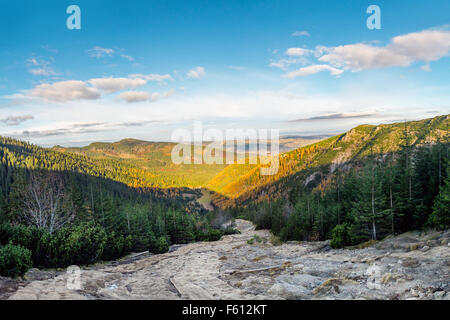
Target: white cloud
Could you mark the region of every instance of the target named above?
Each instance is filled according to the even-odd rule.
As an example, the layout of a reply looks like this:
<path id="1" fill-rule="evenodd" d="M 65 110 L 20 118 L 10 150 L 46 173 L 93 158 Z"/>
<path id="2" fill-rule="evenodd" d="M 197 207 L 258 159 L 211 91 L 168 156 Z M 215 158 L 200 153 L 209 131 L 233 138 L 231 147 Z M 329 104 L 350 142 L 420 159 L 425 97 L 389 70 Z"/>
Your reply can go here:
<path id="1" fill-rule="evenodd" d="M 119 48 L 114 49 L 110 48 L 105 48 L 98 46 L 96 46 L 88 50 L 86 50 L 86 53 L 90 56 L 94 58 L 100 58 L 118 56 L 132 62 L 136 59 L 133 57 L 127 54 L 121 53 L 121 52 L 125 51 L 125 49 Z"/>
<path id="2" fill-rule="evenodd" d="M 283 70 L 287 70 L 290 65 L 295 64 L 301 64 L 305 65 L 309 63 L 308 58 L 304 57 L 314 52 L 312 50 L 300 48 L 290 48 L 285 51 L 285 55 L 290 56 L 287 58 L 282 58 L 278 60 L 272 61 L 269 65 L 270 67 L 274 67 L 279 68 Z"/>
<path id="3" fill-rule="evenodd" d="M 148 101 L 153 102 L 159 100 L 163 98 L 167 98 L 175 93 L 175 90 L 170 90 L 170 91 L 162 93 L 158 93 L 158 92 L 151 93 L 140 91 L 130 91 L 124 92 L 119 95 L 119 98 L 129 103 L 138 102 Z"/>
<path id="4" fill-rule="evenodd" d="M 148 75 L 140 74 L 133 74 L 129 75 L 129 78 L 138 79 L 144 79 L 148 81 L 164 82 L 166 80 L 173 80 L 173 79 L 170 74 L 146 74 Z"/>
<path id="5" fill-rule="evenodd" d="M 31 69 L 28 71 L 34 75 L 42 75 L 46 76 L 51 75 L 56 75 L 52 68 L 34 68 L 36 69 Z"/>
<path id="6" fill-rule="evenodd" d="M 94 100 L 101 97 L 101 91 L 108 93 L 113 93 L 124 90 L 137 88 L 145 85 L 149 80 L 161 82 L 168 79 L 172 79 L 170 75 L 165 75 L 152 74 L 148 75 L 133 75 L 128 78 L 115 78 L 111 77 L 105 78 L 94 78 L 87 81 L 72 80 L 56 82 L 52 84 L 45 83 L 38 85 L 32 89 L 19 94 L 11 95 L 3 97 L 12 100 L 16 103 L 25 103 L 31 99 L 39 98 L 47 102 L 65 102 L 75 100 Z M 172 95 L 171 91 L 163 94 L 158 93 L 145 96 L 142 94 L 137 94 L 134 92 L 120 97 L 128 102 L 145 101 L 154 101 Z"/>
<path id="7" fill-rule="evenodd" d="M 97 46 L 94 47 L 86 51 L 91 57 L 100 58 L 101 58 L 108 56 L 112 56 L 116 50 L 108 48 L 104 48 Z"/>
<path id="8" fill-rule="evenodd" d="M 132 56 L 124 54 L 122 54 L 119 56 L 130 61 L 134 61 L 134 58 Z"/>
<path id="9" fill-rule="evenodd" d="M 304 56 L 310 54 L 312 51 L 308 49 L 298 48 L 289 48 L 286 52 L 287 55 L 290 56 Z"/>
<path id="10" fill-rule="evenodd" d="M 75 135 L 86 134 L 101 133 L 101 132 L 122 130 L 127 128 L 144 126 L 156 122 L 152 120 L 139 120 L 135 121 L 107 122 L 90 122 L 68 123 L 61 123 L 60 125 L 52 126 L 46 126 L 29 130 L 24 130 L 20 132 L 14 132 L 12 135 L 19 138 L 39 138 L 55 136 L 60 136 Z"/>
<path id="11" fill-rule="evenodd" d="M 120 99 L 124 100 L 129 103 L 133 102 L 137 102 L 146 101 L 150 98 L 150 94 L 148 92 L 136 91 L 128 91 L 120 94 L 119 97 Z"/>
<path id="12" fill-rule="evenodd" d="M 188 71 L 187 76 L 189 78 L 197 79 L 201 79 L 205 74 L 205 69 L 202 67 L 199 66 L 195 68 Z"/>
<path id="13" fill-rule="evenodd" d="M 302 57 L 303 58 L 295 58 L 281 59 L 276 61 L 272 61 L 269 65 L 270 67 L 274 67 L 279 68 L 283 70 L 287 70 L 290 65 L 295 64 L 300 64 L 298 63 L 304 64 L 308 63 L 308 60 Z"/>
<path id="14" fill-rule="evenodd" d="M 393 38 L 391 42 L 387 47 L 390 50 L 400 55 L 407 56 L 413 60 L 434 61 L 448 55 L 450 51 L 450 31 L 438 30 L 426 30 L 421 32 L 411 33 L 399 36 Z"/>
<path id="15" fill-rule="evenodd" d="M 398 67 L 408 67 L 413 63 L 419 61 L 425 62 L 421 69 L 427 72 L 432 72 L 429 63 L 440 59 L 450 54 L 450 31 L 439 29 L 427 30 L 396 36 L 385 46 L 380 46 L 378 42 L 349 44 L 334 47 L 318 46 L 313 50 L 302 48 L 289 48 L 284 53 L 291 58 L 284 58 L 277 61 L 272 61 L 269 65 L 286 71 L 290 65 L 301 63 L 305 65 L 309 63 L 308 59 L 316 58 L 319 63 L 313 64 L 288 73 L 282 76 L 288 78 L 292 78 L 309 75 L 324 71 L 329 71 L 331 75 L 337 76 L 348 70 L 354 72 L 365 70 L 397 66 Z"/>
<path id="16" fill-rule="evenodd" d="M 318 59 L 320 61 L 329 63 L 336 66 L 342 67 L 347 70 L 356 71 L 393 66 L 408 66 L 413 61 L 408 57 L 399 55 L 383 47 L 376 47 L 365 44 L 355 44 L 353 45 L 348 45 L 336 47 L 331 49 L 330 53 L 326 54 Z"/>
<path id="17" fill-rule="evenodd" d="M 26 63 L 29 68 L 28 70 L 31 74 L 36 75 L 42 76 L 57 75 L 54 71 L 50 66 L 50 62 L 46 60 L 42 59 L 35 58 L 33 57 L 34 58 L 29 58 L 26 62 Z"/>
<path id="18" fill-rule="evenodd" d="M 132 78 L 116 78 L 111 77 L 107 78 L 98 78 L 90 79 L 88 82 L 95 87 L 101 90 L 105 91 L 109 93 L 117 92 L 126 89 L 130 89 L 145 85 L 148 82 L 144 79 L 136 78 L 130 79 Z"/>
<path id="19" fill-rule="evenodd" d="M 308 31 L 294 31 L 296 32 L 292 33 L 292 36 L 298 36 L 296 37 L 305 36 L 309 37 L 310 35 Z"/>
<path id="20" fill-rule="evenodd" d="M 347 119 L 358 118 L 364 118 L 383 117 L 383 115 L 379 115 L 378 113 L 374 112 L 353 112 L 349 113 L 334 113 L 315 116 L 307 118 L 303 118 L 299 119 L 291 120 L 291 122 L 296 122 L 315 121 L 319 121 L 326 120 L 324 121 L 335 120 Z"/>
<path id="21" fill-rule="evenodd" d="M 345 71 L 330 66 L 328 65 L 322 64 L 320 65 L 313 65 L 301 68 L 283 75 L 283 77 L 288 78 L 293 78 L 311 75 L 314 74 L 324 71 L 329 71 L 331 75 L 337 76 L 343 73 Z"/>
<path id="22" fill-rule="evenodd" d="M 38 97 L 48 102 L 65 102 L 73 100 L 94 100 L 99 98 L 100 94 L 96 88 L 92 88 L 87 86 L 85 82 L 73 80 L 66 81 L 56 82 L 52 84 L 41 84 L 37 86 L 29 92 L 29 95 L 33 97 Z"/>
<path id="23" fill-rule="evenodd" d="M 15 126 L 20 124 L 28 120 L 31 120 L 35 118 L 31 115 L 23 115 L 21 116 L 9 116 L 0 120 L 0 122 L 1 122 L 8 126 Z"/>
<path id="24" fill-rule="evenodd" d="M 396 66 L 403 67 L 409 66 L 416 61 L 423 61 L 427 62 L 439 60 L 443 57 L 448 56 L 450 51 L 450 31 L 438 30 L 426 30 L 419 32 L 411 33 L 394 37 L 389 44 L 383 47 L 360 43 L 327 48 L 328 52 L 317 60 L 329 63 L 336 67 L 341 67 L 347 70 L 355 71 Z"/>

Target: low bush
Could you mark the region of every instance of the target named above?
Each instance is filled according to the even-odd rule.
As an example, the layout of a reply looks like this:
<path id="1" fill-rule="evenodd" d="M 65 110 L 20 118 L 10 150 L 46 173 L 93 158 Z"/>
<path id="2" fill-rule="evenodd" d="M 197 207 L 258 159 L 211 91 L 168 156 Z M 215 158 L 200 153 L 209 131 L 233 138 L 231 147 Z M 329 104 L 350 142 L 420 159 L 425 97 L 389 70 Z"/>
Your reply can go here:
<path id="1" fill-rule="evenodd" d="M 44 232 L 44 230 L 36 227 L 27 226 L 23 225 L 13 225 L 8 223 L 4 223 L 0 225 L 0 245 L 5 245 L 11 242 L 12 244 L 21 246 L 31 250 L 33 252 L 36 250 L 39 240 Z"/>
<path id="2" fill-rule="evenodd" d="M 114 233 L 116 232 L 111 232 L 107 237 L 104 249 L 102 255 L 101 259 L 106 261 L 116 259 L 121 257 L 131 252 L 132 245 L 132 237 L 130 236 L 125 237 L 122 235 L 118 235 Z"/>
<path id="3" fill-rule="evenodd" d="M 196 238 L 197 241 L 216 241 L 220 240 L 223 235 L 223 233 L 221 230 L 213 229 L 209 229 L 205 231 L 201 231 L 197 233 Z"/>
<path id="4" fill-rule="evenodd" d="M 103 228 L 92 223 L 84 223 L 73 228 L 63 228 L 51 234 L 47 233 L 43 234 L 38 243 L 35 255 L 35 265 L 39 267 L 51 268 L 58 267 L 65 267 L 74 264 L 80 265 L 85 264 L 90 264 L 100 260 L 107 241 L 107 237 Z"/>
<path id="5" fill-rule="evenodd" d="M 152 241 L 151 241 L 150 245 L 149 250 L 151 253 L 159 254 L 164 253 L 169 251 L 169 244 L 166 238 L 161 236 L 159 238 Z"/>
<path id="6" fill-rule="evenodd" d="M 334 248 L 341 248 L 343 247 L 351 244 L 349 233 L 349 228 L 347 224 L 341 224 L 334 227 L 331 232 L 332 236 L 330 243 L 331 247 Z"/>
<path id="7" fill-rule="evenodd" d="M 223 229 L 223 234 L 226 235 L 240 234 L 241 232 L 239 230 L 232 227 L 227 227 L 224 231 Z"/>
<path id="8" fill-rule="evenodd" d="M 32 266 L 31 251 L 21 246 L 17 246 L 10 243 L 5 246 L 0 247 L 0 275 L 8 277 L 15 277 L 24 275 Z"/>
<path id="9" fill-rule="evenodd" d="M 106 234 L 103 228 L 95 225 L 92 223 L 84 223 L 74 228 L 67 240 L 65 244 L 65 250 L 67 253 L 69 258 L 70 264 L 82 265 L 83 264 L 90 264 L 100 260 L 107 240 Z"/>
<path id="10" fill-rule="evenodd" d="M 70 229 L 64 228 L 57 231 L 52 234 L 45 232 L 39 240 L 36 251 L 33 255 L 34 259 L 34 265 L 39 268 L 45 268 L 64 267 L 70 265 L 70 258 L 65 248 L 66 241 L 70 235 Z"/>

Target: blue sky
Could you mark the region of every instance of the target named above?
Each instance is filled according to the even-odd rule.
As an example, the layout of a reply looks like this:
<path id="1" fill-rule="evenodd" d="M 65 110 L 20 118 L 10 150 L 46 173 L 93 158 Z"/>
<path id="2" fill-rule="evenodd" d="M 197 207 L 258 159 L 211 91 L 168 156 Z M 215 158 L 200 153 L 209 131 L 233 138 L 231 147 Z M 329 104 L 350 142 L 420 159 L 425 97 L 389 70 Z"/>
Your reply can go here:
<path id="1" fill-rule="evenodd" d="M 171 132 L 177 128 L 191 126 L 192 120 L 199 119 L 210 127 L 279 128 L 282 134 L 331 134 L 341 132 L 361 123 L 377 123 L 430 117 L 450 112 L 450 2 L 446 1 L 382 1 L 242 1 L 19 1 L 2 1 L 0 12 L 0 133 L 44 145 L 83 145 L 93 141 L 111 141 L 129 137 L 151 140 L 170 140 Z M 66 26 L 66 8 L 74 3 L 81 8 L 81 30 L 69 30 Z M 366 9 L 373 3 L 381 8 L 381 30 L 368 30 Z"/>

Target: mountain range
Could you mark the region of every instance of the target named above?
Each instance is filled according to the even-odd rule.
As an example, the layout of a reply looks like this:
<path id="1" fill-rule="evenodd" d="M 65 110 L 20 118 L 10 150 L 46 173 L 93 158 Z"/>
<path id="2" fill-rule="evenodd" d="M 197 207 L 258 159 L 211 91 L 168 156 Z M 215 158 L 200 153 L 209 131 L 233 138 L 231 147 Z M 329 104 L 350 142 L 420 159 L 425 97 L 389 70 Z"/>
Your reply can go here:
<path id="1" fill-rule="evenodd" d="M 443 115 L 432 118 L 415 121 L 375 125 L 360 125 L 344 133 L 330 137 L 324 136 L 303 137 L 299 136 L 288 136 L 280 138 L 279 171 L 274 175 L 260 175 L 261 164 L 239 164 L 219 165 L 215 164 L 187 165 L 176 165 L 171 162 L 171 150 L 175 144 L 168 142 L 151 142 L 133 139 L 126 139 L 112 143 L 96 142 L 81 148 L 65 148 L 57 146 L 51 149 L 63 153 L 79 155 L 98 160 L 106 159 L 118 161 L 135 172 L 135 179 L 131 185 L 164 188 L 175 187 L 204 188 L 214 192 L 213 203 L 217 206 L 228 206 L 237 203 L 286 196 L 287 185 L 294 180 L 301 178 L 313 182 L 318 173 L 325 175 L 332 173 L 337 168 L 344 167 L 373 153 L 382 154 L 399 151 L 405 129 L 412 147 L 447 139 L 448 133 L 449 115 Z"/>

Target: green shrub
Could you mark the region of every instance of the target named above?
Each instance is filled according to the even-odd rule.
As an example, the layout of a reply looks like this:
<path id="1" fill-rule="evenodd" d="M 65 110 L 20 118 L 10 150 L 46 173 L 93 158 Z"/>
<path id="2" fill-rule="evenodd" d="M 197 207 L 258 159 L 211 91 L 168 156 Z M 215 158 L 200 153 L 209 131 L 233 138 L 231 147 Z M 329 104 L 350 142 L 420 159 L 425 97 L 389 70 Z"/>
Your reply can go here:
<path id="1" fill-rule="evenodd" d="M 208 241 L 208 236 L 207 231 L 200 230 L 196 232 L 195 239 L 197 241 Z"/>
<path id="2" fill-rule="evenodd" d="M 30 250 L 22 247 L 11 244 L 7 244 L 6 246 L 0 247 L 0 275 L 8 277 L 15 277 L 24 275 L 32 266 L 31 254 Z"/>
<path id="3" fill-rule="evenodd" d="M 347 224 L 342 224 L 334 227 L 332 231 L 332 238 L 330 244 L 332 248 L 341 248 L 347 245 L 350 245 L 351 243 L 349 235 L 349 229 Z"/>
<path id="4" fill-rule="evenodd" d="M 149 251 L 152 253 L 158 254 L 168 252 L 169 250 L 169 244 L 166 238 L 161 236 L 157 239 L 152 240 L 150 244 Z"/>
<path id="5" fill-rule="evenodd" d="M 34 265 L 39 268 L 43 267 L 45 268 L 64 267 L 70 264 L 70 257 L 66 251 L 65 246 L 67 239 L 70 235 L 70 230 L 66 228 L 63 228 L 51 234 L 47 232 L 44 233 L 39 240 L 36 251 L 33 255 L 34 257 Z"/>
<path id="6" fill-rule="evenodd" d="M 209 229 L 205 231 L 199 231 L 196 236 L 196 240 L 199 241 L 216 241 L 220 240 L 223 235 L 223 233 L 221 230 L 213 229 Z"/>
<path id="7" fill-rule="evenodd" d="M 74 264 L 90 264 L 100 260 L 107 240 L 106 233 L 102 227 L 96 226 L 92 223 L 85 223 L 72 228 L 63 228 L 51 234 L 47 233 L 43 234 L 38 243 L 35 255 L 35 265 L 39 267 L 51 268 L 58 267 L 65 267 Z"/>
<path id="8" fill-rule="evenodd" d="M 224 231 L 223 229 L 223 234 L 226 235 L 240 234 L 241 232 L 239 230 L 232 227 L 227 227 Z"/>
<path id="9" fill-rule="evenodd" d="M 210 229 L 208 233 L 208 241 L 216 241 L 220 240 L 223 234 L 223 232 L 219 230 L 214 229 Z"/>
<path id="10" fill-rule="evenodd" d="M 133 233 L 131 237 L 130 238 L 132 242 L 131 250 L 134 252 L 142 252 L 148 250 L 149 246 L 150 246 L 152 241 L 155 241 L 155 237 L 154 233 L 150 230 L 143 230 L 137 233 Z"/>
<path id="11" fill-rule="evenodd" d="M 125 237 L 122 235 L 116 235 L 115 232 L 111 232 L 107 237 L 104 249 L 102 255 L 101 259 L 106 261 L 116 259 L 121 257 L 131 252 L 132 245 L 132 237 L 130 236 Z"/>
<path id="12" fill-rule="evenodd" d="M 36 227 L 21 225 L 12 225 L 8 223 L 4 223 L 0 225 L 0 245 L 5 245 L 11 242 L 15 245 L 19 245 L 28 249 L 35 251 L 37 247 L 39 240 L 44 232 L 44 230 Z"/>
<path id="13" fill-rule="evenodd" d="M 100 260 L 107 240 L 106 234 L 103 228 L 95 225 L 92 223 L 85 223 L 78 226 L 73 229 L 65 244 L 65 250 L 69 258 L 70 264 L 90 264 Z"/>
<path id="14" fill-rule="evenodd" d="M 427 224 L 428 226 L 433 227 L 439 230 L 444 230 L 450 228 L 450 183 L 448 182 L 444 186 L 440 188 L 440 193 L 435 197 L 434 201 L 433 210 L 431 214 L 428 219 Z"/>

